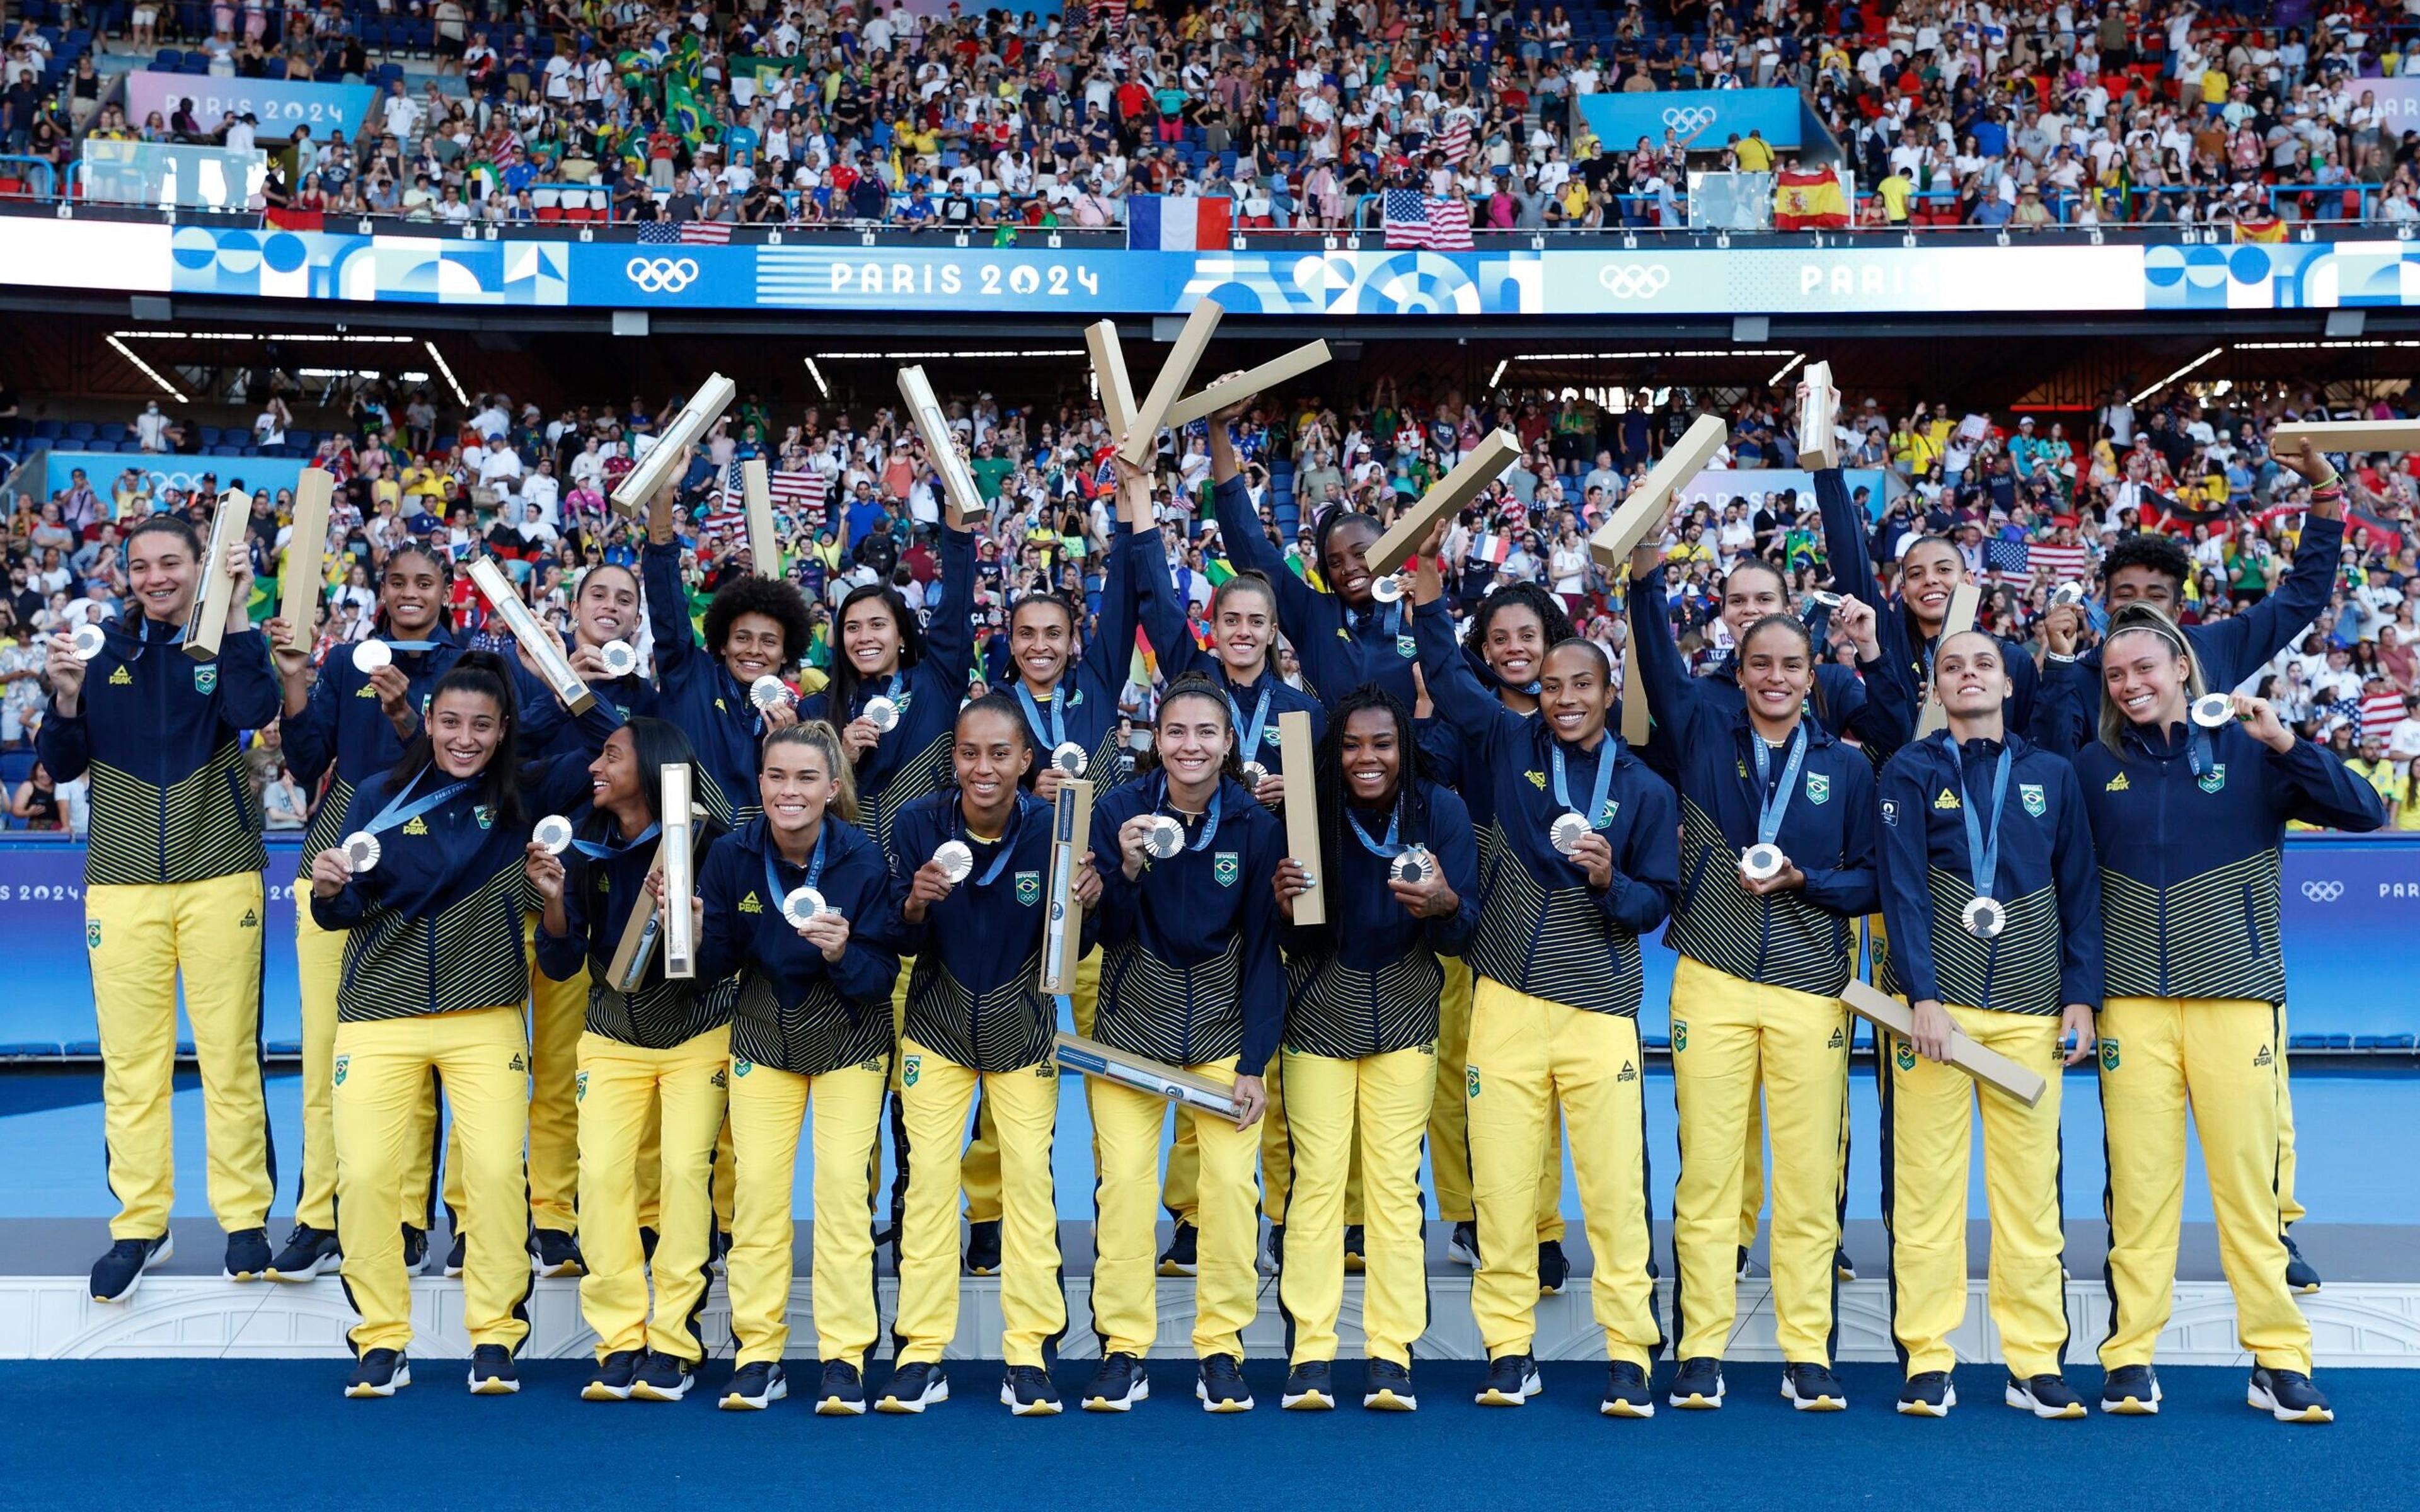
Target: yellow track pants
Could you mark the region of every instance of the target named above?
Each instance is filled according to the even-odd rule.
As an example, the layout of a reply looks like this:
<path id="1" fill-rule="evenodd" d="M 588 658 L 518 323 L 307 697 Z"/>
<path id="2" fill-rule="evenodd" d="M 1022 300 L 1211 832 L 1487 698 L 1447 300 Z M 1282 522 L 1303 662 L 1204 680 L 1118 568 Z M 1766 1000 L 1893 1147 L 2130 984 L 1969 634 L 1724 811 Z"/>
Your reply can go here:
<path id="1" fill-rule="evenodd" d="M 1410 1365 L 1410 1349 L 1427 1328 L 1426 1273 L 1421 1232 L 1420 1149 L 1436 1079 L 1433 1044 L 1353 1060 L 1283 1052 L 1280 1063 L 1292 1112 L 1293 1178 L 1280 1299 L 1294 1326 L 1293 1362 L 1333 1360 L 1344 1288 L 1342 1243 L 1347 1177 L 1357 1150 L 1364 1182 L 1366 1279 L 1362 1308 L 1367 1357 Z"/>
<path id="2" fill-rule="evenodd" d="M 1435 1088 L 1428 1124 L 1428 1152 L 1439 1219 L 1450 1224 L 1474 1221 L 1466 1084 L 1474 975 L 1460 957 L 1439 956 L 1446 976 L 1441 994 Z M 1566 1232 L 1561 1209 L 1563 1157 L 1560 1109 L 1550 1107 L 1547 1149 L 1537 1179 L 1539 1211 L 1536 1242 L 1560 1242 Z"/>
<path id="3" fill-rule="evenodd" d="M 579 1188 L 584 1274 L 579 1284 L 582 1318 L 597 1334 L 596 1358 L 628 1350 L 652 1350 L 696 1363 L 705 1353 L 697 1320 L 709 1284 L 713 1217 L 710 1194 L 718 1135 L 724 1127 L 729 1072 L 729 1027 L 724 1024 L 675 1046 L 653 1050 L 586 1032 L 579 1041 L 574 1088 L 580 1155 Z M 649 1264 L 640 1242 L 636 1176 L 644 1136 L 650 1128 L 659 1131 L 659 1240 L 652 1262 L 654 1318 L 650 1323 Z"/>
<path id="4" fill-rule="evenodd" d="M 1092 1293 L 1094 1323 L 1103 1351 L 1147 1356 L 1158 1334 L 1155 1240 L 1159 1152 L 1171 1105 L 1161 1097 L 1095 1077 L 1086 1079 L 1091 1111 L 1097 1137 L 1095 1267 Z M 1198 1271 L 1195 1279 L 1196 1315 L 1192 1340 L 1197 1357 L 1242 1353 L 1240 1333 L 1256 1315 L 1254 1158 L 1262 1143 L 1258 1127 L 1237 1128 L 1226 1119 L 1179 1106 L 1179 1122 L 1194 1121 L 1200 1158 Z M 1233 1057 L 1188 1068 L 1217 1081 L 1232 1082 L 1235 1064 Z"/>
<path id="5" fill-rule="evenodd" d="M 798 1142 L 812 1102 L 814 1160 L 812 1304 L 822 1360 L 845 1360 L 861 1367 L 875 1342 L 878 1326 L 868 1168 L 874 1166 L 889 1071 L 880 1063 L 849 1066 L 811 1077 L 735 1059 L 729 1080 L 729 1113 L 737 1168 L 733 1240 L 726 1276 L 738 1365 L 782 1360 L 788 1341 L 786 1314 L 793 1273 L 793 1196 Z"/>

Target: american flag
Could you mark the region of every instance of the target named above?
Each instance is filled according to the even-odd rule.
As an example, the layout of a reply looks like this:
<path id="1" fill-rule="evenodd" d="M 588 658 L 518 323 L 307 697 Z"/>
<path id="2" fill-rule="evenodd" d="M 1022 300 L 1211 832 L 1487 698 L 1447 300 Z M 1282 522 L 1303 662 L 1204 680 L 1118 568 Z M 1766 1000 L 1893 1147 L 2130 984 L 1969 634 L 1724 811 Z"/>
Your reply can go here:
<path id="1" fill-rule="evenodd" d="M 1467 156 L 1472 147 L 1473 131 L 1471 120 L 1466 113 L 1456 109 L 1447 113 L 1437 126 L 1435 147 L 1444 155 L 1449 165 L 1459 165 Z"/>
<path id="2" fill-rule="evenodd" d="M 2385 741 L 2403 716 L 2402 694 L 2392 690 L 2364 696 L 2359 703 L 2360 739 Z"/>
<path id="3" fill-rule="evenodd" d="M 769 471 L 768 489 L 777 517 L 785 512 L 811 524 L 820 523 L 827 498 L 828 480 L 820 474 L 808 470 Z"/>
<path id="4" fill-rule="evenodd" d="M 2053 581 L 2080 580 L 2089 567 L 2089 552 L 2084 546 L 2029 542 L 2020 539 L 1995 538 L 1985 543 L 1985 566 L 2025 579 L 2038 573 L 2045 575 Z"/>
<path id="5" fill-rule="evenodd" d="M 1451 201 L 1428 196 L 1416 190 L 1388 189 L 1382 198 L 1382 226 L 1384 245 L 1388 248 L 1414 248 L 1435 251 L 1471 251 L 1474 245 L 1467 209 Z"/>
<path id="6" fill-rule="evenodd" d="M 801 522 L 812 528 L 820 524 L 827 495 L 827 480 L 811 471 L 769 471 L 768 477 L 769 501 L 773 506 L 777 526 L 784 527 Z M 744 536 L 746 529 L 743 463 L 736 459 L 725 471 L 704 521 L 707 532 L 735 540 Z"/>
<path id="7" fill-rule="evenodd" d="M 692 244 L 728 244 L 734 227 L 728 223 L 690 220 L 677 224 L 667 222 L 642 222 L 637 226 L 639 243 L 652 245 Z"/>

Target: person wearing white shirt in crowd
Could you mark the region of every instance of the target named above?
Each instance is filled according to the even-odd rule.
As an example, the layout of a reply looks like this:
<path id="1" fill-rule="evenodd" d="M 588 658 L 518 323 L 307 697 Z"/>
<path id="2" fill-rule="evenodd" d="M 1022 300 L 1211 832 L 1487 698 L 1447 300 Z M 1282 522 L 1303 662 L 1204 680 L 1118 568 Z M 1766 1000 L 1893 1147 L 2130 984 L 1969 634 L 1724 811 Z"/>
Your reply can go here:
<path id="1" fill-rule="evenodd" d="M 508 428 L 510 423 L 504 396 L 501 394 L 482 395 L 481 409 L 471 418 L 472 428 L 484 439 L 503 436 Z"/>
<path id="2" fill-rule="evenodd" d="M 170 421 L 156 402 L 147 403 L 144 411 L 131 423 L 130 429 L 137 440 L 141 451 L 147 453 L 165 453 L 168 449 L 168 432 Z"/>
<path id="3" fill-rule="evenodd" d="M 537 464 L 537 471 L 523 477 L 520 492 L 533 517 L 543 522 L 551 529 L 559 529 L 561 484 L 554 471 L 552 455 L 541 455 Z"/>
<path id="4" fill-rule="evenodd" d="M 522 476 L 524 468 L 519 455 L 506 442 L 500 428 L 488 436 L 488 450 L 477 457 L 478 479 L 481 486 L 499 487 L 503 480 L 516 480 Z"/>

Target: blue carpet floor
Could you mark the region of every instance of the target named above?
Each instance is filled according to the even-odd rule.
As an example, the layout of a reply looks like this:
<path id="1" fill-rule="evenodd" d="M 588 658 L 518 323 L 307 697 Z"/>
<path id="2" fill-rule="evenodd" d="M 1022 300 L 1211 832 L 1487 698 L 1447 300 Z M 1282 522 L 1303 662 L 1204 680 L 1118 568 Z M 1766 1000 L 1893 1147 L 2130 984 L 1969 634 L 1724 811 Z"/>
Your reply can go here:
<path id="1" fill-rule="evenodd" d="M 342 1400 L 342 1364 L 171 1361 L 0 1364 L 0 1507 L 212 1506 L 248 1502 L 376 1509 L 439 1505 L 563 1512 L 607 1506 L 833 1504 L 949 1509 L 1094 1505 L 1283 1507 L 1316 1501 L 1391 1512 L 1428 1507 L 1547 1509 L 1651 1501 L 1662 1506 L 1786 1506 L 1794 1512 L 1839 1508 L 2335 1506 L 2410 1506 L 2420 1372 L 2339 1370 L 2326 1380 L 2341 1416 L 2335 1427 L 2279 1426 L 2243 1407 L 2241 1371 L 2179 1368 L 2162 1372 L 2168 1402 L 2161 1418 L 2040 1423 L 1998 1405 L 1998 1373 L 1984 1366 L 1958 1372 L 1964 1404 L 1946 1422 L 1898 1418 L 1888 1408 L 1897 1372 L 1884 1365 L 1843 1368 L 1854 1407 L 1845 1415 L 1796 1415 L 1777 1398 L 1778 1366 L 1734 1365 L 1728 1409 L 1633 1423 L 1598 1417 L 1601 1366 L 1547 1364 L 1547 1396 L 1516 1412 L 1472 1406 L 1477 1365 L 1441 1363 L 1420 1367 L 1420 1413 L 1283 1413 L 1273 1407 L 1282 1371 L 1274 1362 L 1247 1370 L 1262 1409 L 1240 1417 L 1208 1418 L 1191 1401 L 1189 1365 L 1155 1361 L 1156 1398 L 1130 1415 L 1015 1420 L 997 1405 L 998 1365 L 958 1362 L 950 1374 L 959 1398 L 920 1418 L 817 1419 L 797 1399 L 758 1415 L 718 1412 L 704 1390 L 677 1406 L 579 1402 L 584 1362 L 530 1362 L 520 1397 L 471 1398 L 458 1362 L 427 1360 L 413 1386 L 391 1402 Z M 1088 1365 L 1061 1366 L 1063 1390 L 1087 1379 Z M 1358 1384 L 1358 1365 L 1345 1365 L 1339 1385 Z"/>

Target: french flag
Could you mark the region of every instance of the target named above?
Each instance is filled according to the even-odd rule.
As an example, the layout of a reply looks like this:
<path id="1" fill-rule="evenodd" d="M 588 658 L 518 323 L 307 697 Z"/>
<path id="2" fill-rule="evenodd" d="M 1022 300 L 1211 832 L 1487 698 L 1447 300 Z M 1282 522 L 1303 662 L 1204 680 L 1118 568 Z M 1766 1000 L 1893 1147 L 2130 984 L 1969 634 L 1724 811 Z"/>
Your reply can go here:
<path id="1" fill-rule="evenodd" d="M 1226 248 L 1231 244 L 1232 201 L 1226 197 L 1135 195 L 1127 199 L 1129 250 L 1197 251 Z"/>

